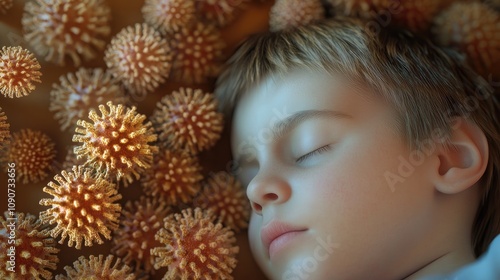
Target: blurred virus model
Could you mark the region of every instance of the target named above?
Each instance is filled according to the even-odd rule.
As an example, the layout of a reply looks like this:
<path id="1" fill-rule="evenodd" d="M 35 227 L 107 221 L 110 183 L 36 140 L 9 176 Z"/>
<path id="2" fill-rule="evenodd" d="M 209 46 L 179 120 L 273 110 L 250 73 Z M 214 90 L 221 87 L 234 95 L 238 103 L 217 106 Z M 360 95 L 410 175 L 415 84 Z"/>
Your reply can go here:
<path id="1" fill-rule="evenodd" d="M 153 165 L 145 174 L 143 178 L 143 184 L 145 193 L 151 196 L 158 197 L 168 205 L 176 205 L 180 203 L 190 203 L 194 197 L 200 192 L 201 188 L 200 181 L 204 178 L 201 174 L 201 167 L 196 157 L 190 155 L 186 152 L 165 150 L 155 156 Z"/>
<path id="2" fill-rule="evenodd" d="M 153 265 L 154 263 L 154 256 L 151 255 L 150 250 L 161 245 L 159 241 L 155 240 L 154 236 L 159 229 L 163 227 L 163 219 L 170 214 L 170 208 L 166 205 L 162 199 L 141 197 L 139 200 L 133 202 L 129 200 L 122 211 L 122 216 L 120 220 L 120 227 L 115 231 L 113 239 L 113 245 L 111 252 L 122 258 L 125 263 L 137 271 L 144 271 L 150 273 L 154 273 Z"/>
<path id="3" fill-rule="evenodd" d="M 435 27 L 433 30 L 437 44 L 455 48 L 466 54 L 467 60 L 477 72 L 487 79 L 496 78 L 500 77 L 500 67 L 497 66 L 500 62 L 500 13 L 494 10 L 489 6 L 483 3 L 477 2 L 457 2 L 441 13 L 435 20 Z"/>
<path id="4" fill-rule="evenodd" d="M 43 132 L 29 129 L 23 129 L 18 132 L 13 133 L 11 140 L 2 158 L 2 162 L 10 162 L 15 163 L 16 171 L 16 180 L 24 184 L 29 183 L 37 183 L 46 178 L 54 167 L 56 154 L 55 145 L 52 139 Z"/>
<path id="5" fill-rule="evenodd" d="M 40 200 L 40 205 L 52 207 L 40 213 L 40 217 L 43 223 L 56 224 L 56 227 L 50 231 L 52 237 L 56 238 L 61 234 L 61 239 L 58 243 L 63 244 L 66 238 L 69 237 L 68 246 L 80 249 L 83 241 L 85 246 L 92 246 L 94 241 L 102 245 L 101 235 L 107 239 L 111 239 L 111 232 L 118 227 L 118 220 L 120 215 L 121 207 L 116 201 L 122 198 L 117 192 L 115 185 L 99 177 L 94 177 L 90 175 L 90 171 L 85 169 L 81 166 L 75 166 L 72 171 L 61 171 L 61 175 L 56 175 L 54 178 L 57 183 L 49 182 L 47 186 L 42 190 L 54 197 L 50 199 L 44 198 Z"/>
<path id="6" fill-rule="evenodd" d="M 5 145 L 9 139 L 10 135 L 10 125 L 8 122 L 7 117 L 3 111 L 1 107 L 0 108 L 0 147 L 3 147 L 4 143 Z"/>
<path id="7" fill-rule="evenodd" d="M 231 22 L 235 18 L 238 11 L 242 9 L 245 4 L 245 2 L 249 2 L 249 0 L 238 0 L 236 1 L 232 0 L 196 0 L 196 6 L 197 12 L 199 17 L 208 22 L 217 24 L 219 26 L 224 26 Z"/>
<path id="8" fill-rule="evenodd" d="M 42 74 L 39 70 L 41 67 L 34 55 L 27 50 L 20 47 L 6 47 L 4 46 L 0 52 L 0 92 L 6 97 L 10 97 L 10 98 L 27 96 L 30 93 L 35 89 L 34 82 L 41 82 L 40 78 Z"/>
<path id="9" fill-rule="evenodd" d="M 142 12 L 145 22 L 156 28 L 163 33 L 170 33 L 179 31 L 181 27 L 191 27 L 196 20 L 195 15 L 196 11 L 194 6 L 195 0 L 146 0 L 142 9 Z"/>
<path id="10" fill-rule="evenodd" d="M 55 118 L 59 121 L 62 130 L 68 129 L 73 130 L 76 126 L 77 120 L 87 117 L 90 110 L 98 108 L 98 105 L 111 101 L 120 104 L 128 104 L 128 99 L 124 93 L 109 73 L 98 68 L 94 69 L 89 69 L 81 68 L 75 73 L 69 73 L 59 78 L 60 84 L 54 84 L 51 93 L 50 110 L 55 112 Z"/>
<path id="11" fill-rule="evenodd" d="M 105 0 L 37 0 L 33 2 L 27 2 L 25 6 L 25 12 L 22 19 L 23 26 L 26 40 L 32 45 L 36 54 L 44 56 L 47 61 L 53 62 L 59 65 L 64 65 L 66 56 L 71 58 L 75 66 L 80 66 L 82 59 L 86 61 L 95 58 L 96 54 L 105 47 L 105 43 L 110 32 L 109 22 L 110 18 L 110 10 Z"/>
<path id="12" fill-rule="evenodd" d="M 390 2 L 390 0 L 326 0 L 334 7 L 334 13 L 343 15 L 352 16 L 358 16 L 364 18 L 372 18 L 376 17 L 378 11 L 384 10 Z M 399 4 L 399 1 L 394 3 Z"/>
<path id="13" fill-rule="evenodd" d="M 192 154 L 196 154 L 201 151 L 209 149 L 219 140 L 223 127 L 223 115 L 217 111 L 217 102 L 212 93 L 204 93 L 199 89 L 194 90 L 190 88 L 180 88 L 179 91 L 175 91 L 171 94 L 164 96 L 161 101 L 157 103 L 157 109 L 153 112 L 152 119 L 160 141 L 162 145 L 170 149 L 185 150 Z"/>
<path id="14" fill-rule="evenodd" d="M 135 276 L 131 272 L 131 268 L 128 266 L 122 263 L 121 259 L 117 258 L 113 264 L 114 255 L 109 255 L 104 259 L 104 255 L 95 256 L 91 255 L 87 258 L 81 255 L 73 264 L 73 267 L 65 266 L 66 275 L 57 275 L 55 279 L 58 280 L 84 279 L 95 280 L 99 279 L 114 280 L 136 280 Z"/>
<path id="15" fill-rule="evenodd" d="M 168 78 L 171 67 L 172 55 L 170 47 L 166 40 L 161 37 L 158 31 L 146 24 L 140 24 L 138 23 L 134 26 L 128 26 L 114 36 L 110 44 L 106 50 L 104 59 L 111 74 L 121 82 L 127 90 L 134 94 L 142 96 L 153 91 Z"/>
<path id="16" fill-rule="evenodd" d="M 220 222 L 224 225 L 229 227 L 237 232 L 247 228 L 250 215 L 251 208 L 244 189 L 235 177 L 226 172 L 222 171 L 210 176 L 205 183 L 202 194 L 194 200 L 194 206 L 203 209 L 208 209 L 213 211 L 218 218 L 218 222 Z"/>
<path id="17" fill-rule="evenodd" d="M 179 213 L 169 215 L 164 221 L 164 228 L 160 229 L 156 235 L 156 239 L 160 241 L 165 246 L 154 248 L 151 253 L 156 256 L 155 268 L 168 267 L 168 270 L 163 279 L 232 279 L 231 273 L 237 263 L 236 255 L 240 249 L 235 245 L 236 239 L 233 232 L 227 227 L 223 227 L 220 223 L 215 224 L 213 221 L 215 217 L 210 211 L 203 212 L 199 207 L 194 210 L 189 208 Z"/>
<path id="18" fill-rule="evenodd" d="M 13 0 L 0 0 L 0 14 L 6 14 L 6 13 L 13 5 Z"/>
<path id="19" fill-rule="evenodd" d="M 389 2 L 388 6 L 384 12 L 380 12 L 380 16 L 386 16 L 388 21 L 394 16 L 395 23 L 416 33 L 424 33 L 428 31 L 436 15 L 454 1 L 451 0 L 416 0 L 412 1 Z"/>
<path id="20" fill-rule="evenodd" d="M 325 18 L 325 11 L 321 2 L 321 0 L 276 0 L 270 12 L 270 31 L 276 31 L 281 30 L 296 26 L 309 24 L 309 23 Z"/>
<path id="21" fill-rule="evenodd" d="M 123 179 L 126 185 L 134 180 L 133 175 L 137 180 L 140 176 L 140 173 L 151 166 L 153 155 L 158 149 L 150 143 L 156 141 L 157 137 L 153 130 L 150 122 L 144 123 L 146 119 L 144 115 L 137 113 L 135 107 L 129 108 L 120 105 L 114 105 L 108 101 L 109 112 L 103 104 L 99 106 L 101 117 L 93 110 L 90 111 L 89 116 L 93 123 L 82 120 L 77 121 L 77 127 L 73 136 L 73 141 L 82 145 L 75 147 L 74 151 L 78 158 L 86 157 L 86 165 L 94 167 L 99 172 L 104 172 L 107 177 L 116 177 L 117 181 Z"/>
<path id="22" fill-rule="evenodd" d="M 0 216 L 0 249 L 2 252 L 0 255 L 0 279 L 10 280 L 33 279 L 52 279 L 52 272 L 48 270 L 55 270 L 56 266 L 59 261 L 57 254 L 60 250 L 55 247 L 56 244 L 53 238 L 50 237 L 47 229 L 36 216 L 30 214 L 18 213 L 7 211 L 4 213 L 5 219 Z M 13 251 L 9 250 L 12 246 L 16 249 Z M 14 256 L 14 261 L 8 262 L 12 260 L 11 256 Z M 9 268 L 14 269 L 14 273 Z M 15 243 L 11 243 L 12 239 Z"/>
<path id="23" fill-rule="evenodd" d="M 222 62 L 222 51 L 225 45 L 221 37 L 220 30 L 216 29 L 213 25 L 206 25 L 199 22 L 191 27 L 184 27 L 172 35 L 172 44 L 176 55 L 174 56 L 172 74 L 174 79 L 181 82 L 188 83 L 200 83 L 207 82 L 209 78 L 215 78 L 219 73 Z"/>

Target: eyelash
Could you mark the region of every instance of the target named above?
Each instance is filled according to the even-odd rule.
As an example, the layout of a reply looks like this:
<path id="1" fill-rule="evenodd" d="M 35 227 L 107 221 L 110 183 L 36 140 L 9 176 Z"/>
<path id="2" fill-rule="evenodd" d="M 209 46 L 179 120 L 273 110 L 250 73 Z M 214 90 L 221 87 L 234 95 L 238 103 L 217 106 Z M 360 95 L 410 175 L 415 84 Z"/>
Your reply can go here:
<path id="1" fill-rule="evenodd" d="M 299 163 L 307 159 L 312 156 L 320 154 L 327 151 L 331 149 L 331 147 L 330 145 L 326 145 L 304 155 L 300 157 L 295 161 L 298 163 Z"/>

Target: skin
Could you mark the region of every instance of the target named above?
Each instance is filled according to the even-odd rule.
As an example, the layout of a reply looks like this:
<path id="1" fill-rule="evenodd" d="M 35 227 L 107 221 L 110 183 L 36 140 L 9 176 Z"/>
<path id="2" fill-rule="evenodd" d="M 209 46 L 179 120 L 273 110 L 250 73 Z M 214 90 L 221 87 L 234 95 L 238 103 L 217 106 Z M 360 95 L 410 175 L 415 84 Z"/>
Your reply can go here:
<path id="1" fill-rule="evenodd" d="M 249 229 L 250 248 L 258 264 L 270 279 L 413 279 L 435 273 L 448 273 L 474 260 L 470 242 L 470 231 L 479 198 L 477 188 L 461 187 L 453 181 L 462 179 L 445 172 L 456 162 L 466 162 L 459 157 L 471 157 L 466 147 L 453 155 L 446 154 L 438 146 L 424 158 L 404 180 L 391 186 L 384 175 L 390 172 L 397 174 L 403 157 L 408 160 L 412 151 L 396 129 L 396 114 L 389 104 L 383 102 L 368 90 L 349 85 L 340 77 L 311 70 L 294 70 L 280 77 L 270 76 L 242 96 L 235 108 L 232 131 L 232 149 L 235 160 L 240 164 L 237 175 L 245 187 L 253 209 Z M 270 255 L 261 240 L 261 228 L 273 221 L 280 221 L 306 229 Z M 297 113 L 309 110 L 320 110 L 331 113 L 319 113 L 320 117 L 306 117 L 275 138 L 271 137 L 276 124 Z M 448 194 L 442 191 L 448 185 Z M 298 159 L 308 154 L 307 158 Z"/>

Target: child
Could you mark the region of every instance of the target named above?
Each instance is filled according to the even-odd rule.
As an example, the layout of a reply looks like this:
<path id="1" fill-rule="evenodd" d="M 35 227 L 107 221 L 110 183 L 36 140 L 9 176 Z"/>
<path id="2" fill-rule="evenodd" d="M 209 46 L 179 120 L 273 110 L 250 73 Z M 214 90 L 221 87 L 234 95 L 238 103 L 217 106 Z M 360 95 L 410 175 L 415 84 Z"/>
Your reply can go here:
<path id="1" fill-rule="evenodd" d="M 232 152 L 238 167 L 236 174 L 245 186 L 253 209 L 249 230 L 250 245 L 256 261 L 270 279 L 419 279 L 424 277 L 467 276 L 459 279 L 488 279 L 500 277 L 500 239 L 484 254 L 492 241 L 500 232 L 500 193 L 499 170 L 500 162 L 498 100 L 489 84 L 463 64 L 456 53 L 438 47 L 405 31 L 386 28 L 374 33 L 365 27 L 365 23 L 357 19 L 339 18 L 288 30 L 253 37 L 240 46 L 219 78 L 216 91 L 222 109 L 232 117 Z M 482 254 L 485 259 L 475 262 Z"/>

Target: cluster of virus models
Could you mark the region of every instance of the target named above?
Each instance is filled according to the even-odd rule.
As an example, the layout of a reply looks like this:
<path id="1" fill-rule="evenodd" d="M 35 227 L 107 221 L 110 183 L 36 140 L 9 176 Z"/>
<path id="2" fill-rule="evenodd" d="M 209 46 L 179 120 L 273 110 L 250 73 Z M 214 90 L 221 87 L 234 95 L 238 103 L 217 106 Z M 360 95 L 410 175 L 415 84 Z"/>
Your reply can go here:
<path id="1" fill-rule="evenodd" d="M 500 78 L 500 0 L 461 1 L 439 0 L 398 1 L 376 0 L 145 0 L 139 12 L 143 20 L 114 31 L 112 14 L 116 13 L 106 0 L 42 0 L 24 1 L 0 0 L 0 15 L 9 14 L 11 10 L 20 11 L 17 34 L 23 34 L 18 45 L 0 46 L 0 97 L 22 107 L 24 103 L 32 105 L 47 96 L 46 109 L 54 118 L 58 133 L 68 136 L 70 144 L 65 147 L 54 131 L 32 126 L 16 118 L 12 106 L 0 104 L 0 163 L 15 166 L 13 177 L 18 185 L 36 185 L 43 195 L 36 201 L 43 209 L 37 215 L 16 210 L 0 216 L 0 250 L 7 253 L 9 219 L 16 217 L 16 274 L 9 265 L 0 267 L 0 279 L 231 279 L 238 262 L 237 255 L 236 234 L 247 229 L 251 210 L 243 187 L 230 172 L 206 170 L 206 156 L 222 137 L 225 121 L 211 89 L 232 49 L 224 35 L 247 7 L 258 5 L 266 7 L 269 32 L 282 32 L 334 16 L 360 17 L 370 21 L 369 31 L 374 32 L 389 24 L 404 28 L 428 37 L 436 43 L 460 51 L 472 68 L 488 80 Z M 77 250 L 105 243 L 111 244 L 108 253 L 85 254 L 69 259 L 59 256 L 62 245 L 67 250 Z M 46 90 L 51 73 L 42 74 L 45 68 L 68 69 Z M 381 21 L 380 15 L 391 14 L 390 22 Z M 1 254 L 1 264 L 8 263 L 8 254 Z M 131 197 L 129 190 L 141 193 Z"/>

